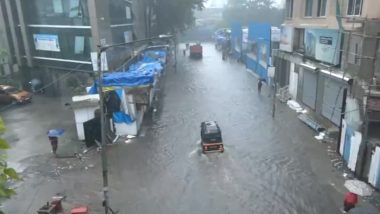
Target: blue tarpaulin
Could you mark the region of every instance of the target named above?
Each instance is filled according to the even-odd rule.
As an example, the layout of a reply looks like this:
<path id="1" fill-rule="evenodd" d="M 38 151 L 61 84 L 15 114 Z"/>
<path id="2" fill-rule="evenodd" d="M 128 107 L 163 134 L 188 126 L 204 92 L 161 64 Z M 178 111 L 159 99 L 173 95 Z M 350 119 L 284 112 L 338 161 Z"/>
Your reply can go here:
<path id="1" fill-rule="evenodd" d="M 127 114 L 126 114 L 123 112 L 114 112 L 113 115 L 113 119 L 114 123 L 123 123 L 130 124 L 134 122 L 135 120 L 131 118 L 131 116 Z"/>
<path id="2" fill-rule="evenodd" d="M 109 73 L 105 73 L 103 76 L 103 86 L 106 87 L 118 86 L 121 87 L 135 87 L 149 85 L 154 83 L 154 79 L 155 75 L 163 71 L 163 66 L 158 59 L 154 58 L 154 56 L 160 57 L 166 57 L 166 51 L 162 50 L 150 50 L 143 53 L 143 58 L 139 61 L 129 66 L 128 72 L 118 72 L 120 71 Z M 89 91 L 89 94 L 94 94 L 98 93 L 97 90 L 97 85 L 95 82 Z"/>

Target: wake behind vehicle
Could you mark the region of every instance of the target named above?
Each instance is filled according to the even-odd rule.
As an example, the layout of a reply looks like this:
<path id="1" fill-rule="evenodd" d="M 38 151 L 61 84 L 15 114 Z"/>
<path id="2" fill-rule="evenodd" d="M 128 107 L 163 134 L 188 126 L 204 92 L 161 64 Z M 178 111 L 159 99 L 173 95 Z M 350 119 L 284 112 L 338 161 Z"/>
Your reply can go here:
<path id="1" fill-rule="evenodd" d="M 190 58 L 196 58 L 201 59 L 203 56 L 203 48 L 201 44 L 199 43 L 195 44 L 190 46 Z"/>
<path id="2" fill-rule="evenodd" d="M 206 121 L 201 123 L 201 140 L 202 152 L 205 153 L 214 151 L 218 151 L 222 153 L 224 152 L 224 147 L 220 128 L 216 121 Z"/>

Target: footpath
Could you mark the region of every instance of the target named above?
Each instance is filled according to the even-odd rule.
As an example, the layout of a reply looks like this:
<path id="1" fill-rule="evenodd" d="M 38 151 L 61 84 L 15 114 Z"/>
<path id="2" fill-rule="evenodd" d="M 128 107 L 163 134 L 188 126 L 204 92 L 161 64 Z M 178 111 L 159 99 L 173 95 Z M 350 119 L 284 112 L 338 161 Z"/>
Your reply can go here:
<path id="1" fill-rule="evenodd" d="M 327 140 L 316 140 L 315 137 L 319 134 L 315 131 L 315 136 L 310 136 L 310 140 L 316 143 L 320 144 L 321 149 L 325 150 L 326 153 L 330 159 L 331 165 L 321 165 L 317 160 L 322 158 L 318 156 L 317 152 L 314 153 L 310 150 L 310 158 L 311 160 L 315 159 L 317 161 L 311 161 L 315 164 L 312 166 L 317 173 L 321 176 L 321 180 L 327 180 L 329 185 L 335 190 L 334 200 L 337 205 L 342 207 L 342 214 L 343 212 L 343 201 L 345 193 L 348 191 L 344 185 L 345 181 L 351 179 L 355 179 L 354 175 L 347 167 L 344 162 L 342 157 L 336 153 L 337 143 L 337 135 Z M 371 196 L 359 197 L 359 202 L 357 207 L 362 207 L 374 213 L 380 213 L 380 191 L 375 191 Z M 333 126 L 327 121 L 317 117 L 310 111 L 307 111 L 310 113 L 308 115 L 320 124 L 322 124 L 333 130 L 338 128 Z M 273 88 L 266 84 L 262 88 L 261 94 L 269 97 L 273 97 Z M 281 112 L 279 109 L 287 108 L 290 109 L 286 103 L 287 102 L 283 103 L 276 97 L 277 118 Z M 250 73 L 255 80 L 254 82 L 259 82 L 259 77 L 252 71 L 247 68 L 241 63 L 241 69 L 246 72 Z M 297 117 L 298 113 L 294 112 L 294 117 Z M 229 61 L 234 61 L 235 60 L 230 58 Z M 239 63 L 237 62 L 230 62 L 232 63 Z"/>

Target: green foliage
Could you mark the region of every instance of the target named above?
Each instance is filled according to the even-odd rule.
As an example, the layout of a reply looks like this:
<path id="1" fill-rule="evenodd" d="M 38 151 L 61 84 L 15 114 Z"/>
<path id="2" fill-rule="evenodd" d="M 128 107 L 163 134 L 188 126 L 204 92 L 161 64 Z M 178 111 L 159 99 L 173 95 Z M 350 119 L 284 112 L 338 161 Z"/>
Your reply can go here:
<path id="1" fill-rule="evenodd" d="M 148 4 L 152 8 L 156 18 L 154 22 L 150 23 L 152 29 L 153 28 L 156 34 L 161 34 L 178 32 L 182 32 L 191 26 L 195 23 L 194 10 L 200 10 L 204 8 L 204 4 L 205 0 L 158 0 L 154 1 L 152 0 L 148 0 Z"/>
<path id="2" fill-rule="evenodd" d="M 274 6 L 275 1 L 271 0 L 229 0 L 228 4 L 223 13 L 223 17 L 226 23 L 230 24 L 233 22 L 238 21 L 242 23 L 243 25 L 247 25 L 251 22 L 255 22 L 268 23 L 274 26 L 280 26 L 284 18 L 284 14 L 283 9 L 278 8 Z"/>
<path id="3" fill-rule="evenodd" d="M 16 194 L 15 190 L 11 188 L 9 184 L 14 181 L 16 181 L 20 180 L 20 178 L 16 171 L 12 168 L 8 167 L 4 156 L 0 156 L 0 199 L 4 199 L 9 198 L 14 195 Z M 2 138 L 0 138 L 0 150 L 3 150 L 11 148 L 10 147 L 6 140 Z M 4 134 L 5 128 L 4 121 L 0 117 L 0 134 Z M 0 209 L 0 214 L 4 213 Z"/>

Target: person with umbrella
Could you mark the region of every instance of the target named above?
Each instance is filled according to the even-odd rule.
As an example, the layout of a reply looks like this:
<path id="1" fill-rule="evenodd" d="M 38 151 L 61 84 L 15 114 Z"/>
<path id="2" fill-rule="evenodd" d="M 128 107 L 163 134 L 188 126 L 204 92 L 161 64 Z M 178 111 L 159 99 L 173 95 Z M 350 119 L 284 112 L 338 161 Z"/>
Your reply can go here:
<path id="1" fill-rule="evenodd" d="M 352 209 L 355 208 L 355 207 L 358 202 L 358 195 L 352 192 L 348 192 L 345 194 L 344 201 L 344 211 L 347 212 Z"/>
<path id="2" fill-rule="evenodd" d="M 51 129 L 47 132 L 48 138 L 49 140 L 51 145 L 53 154 L 56 156 L 56 154 L 58 146 L 58 137 L 62 136 L 64 132 L 64 130 L 62 129 Z"/>
<path id="3" fill-rule="evenodd" d="M 343 205 L 344 203 L 344 211 L 347 212 L 355 208 L 358 202 L 358 195 L 361 196 L 369 196 L 373 193 L 373 189 L 365 183 L 359 180 L 346 180 L 344 186 L 350 191 L 345 194 Z"/>

